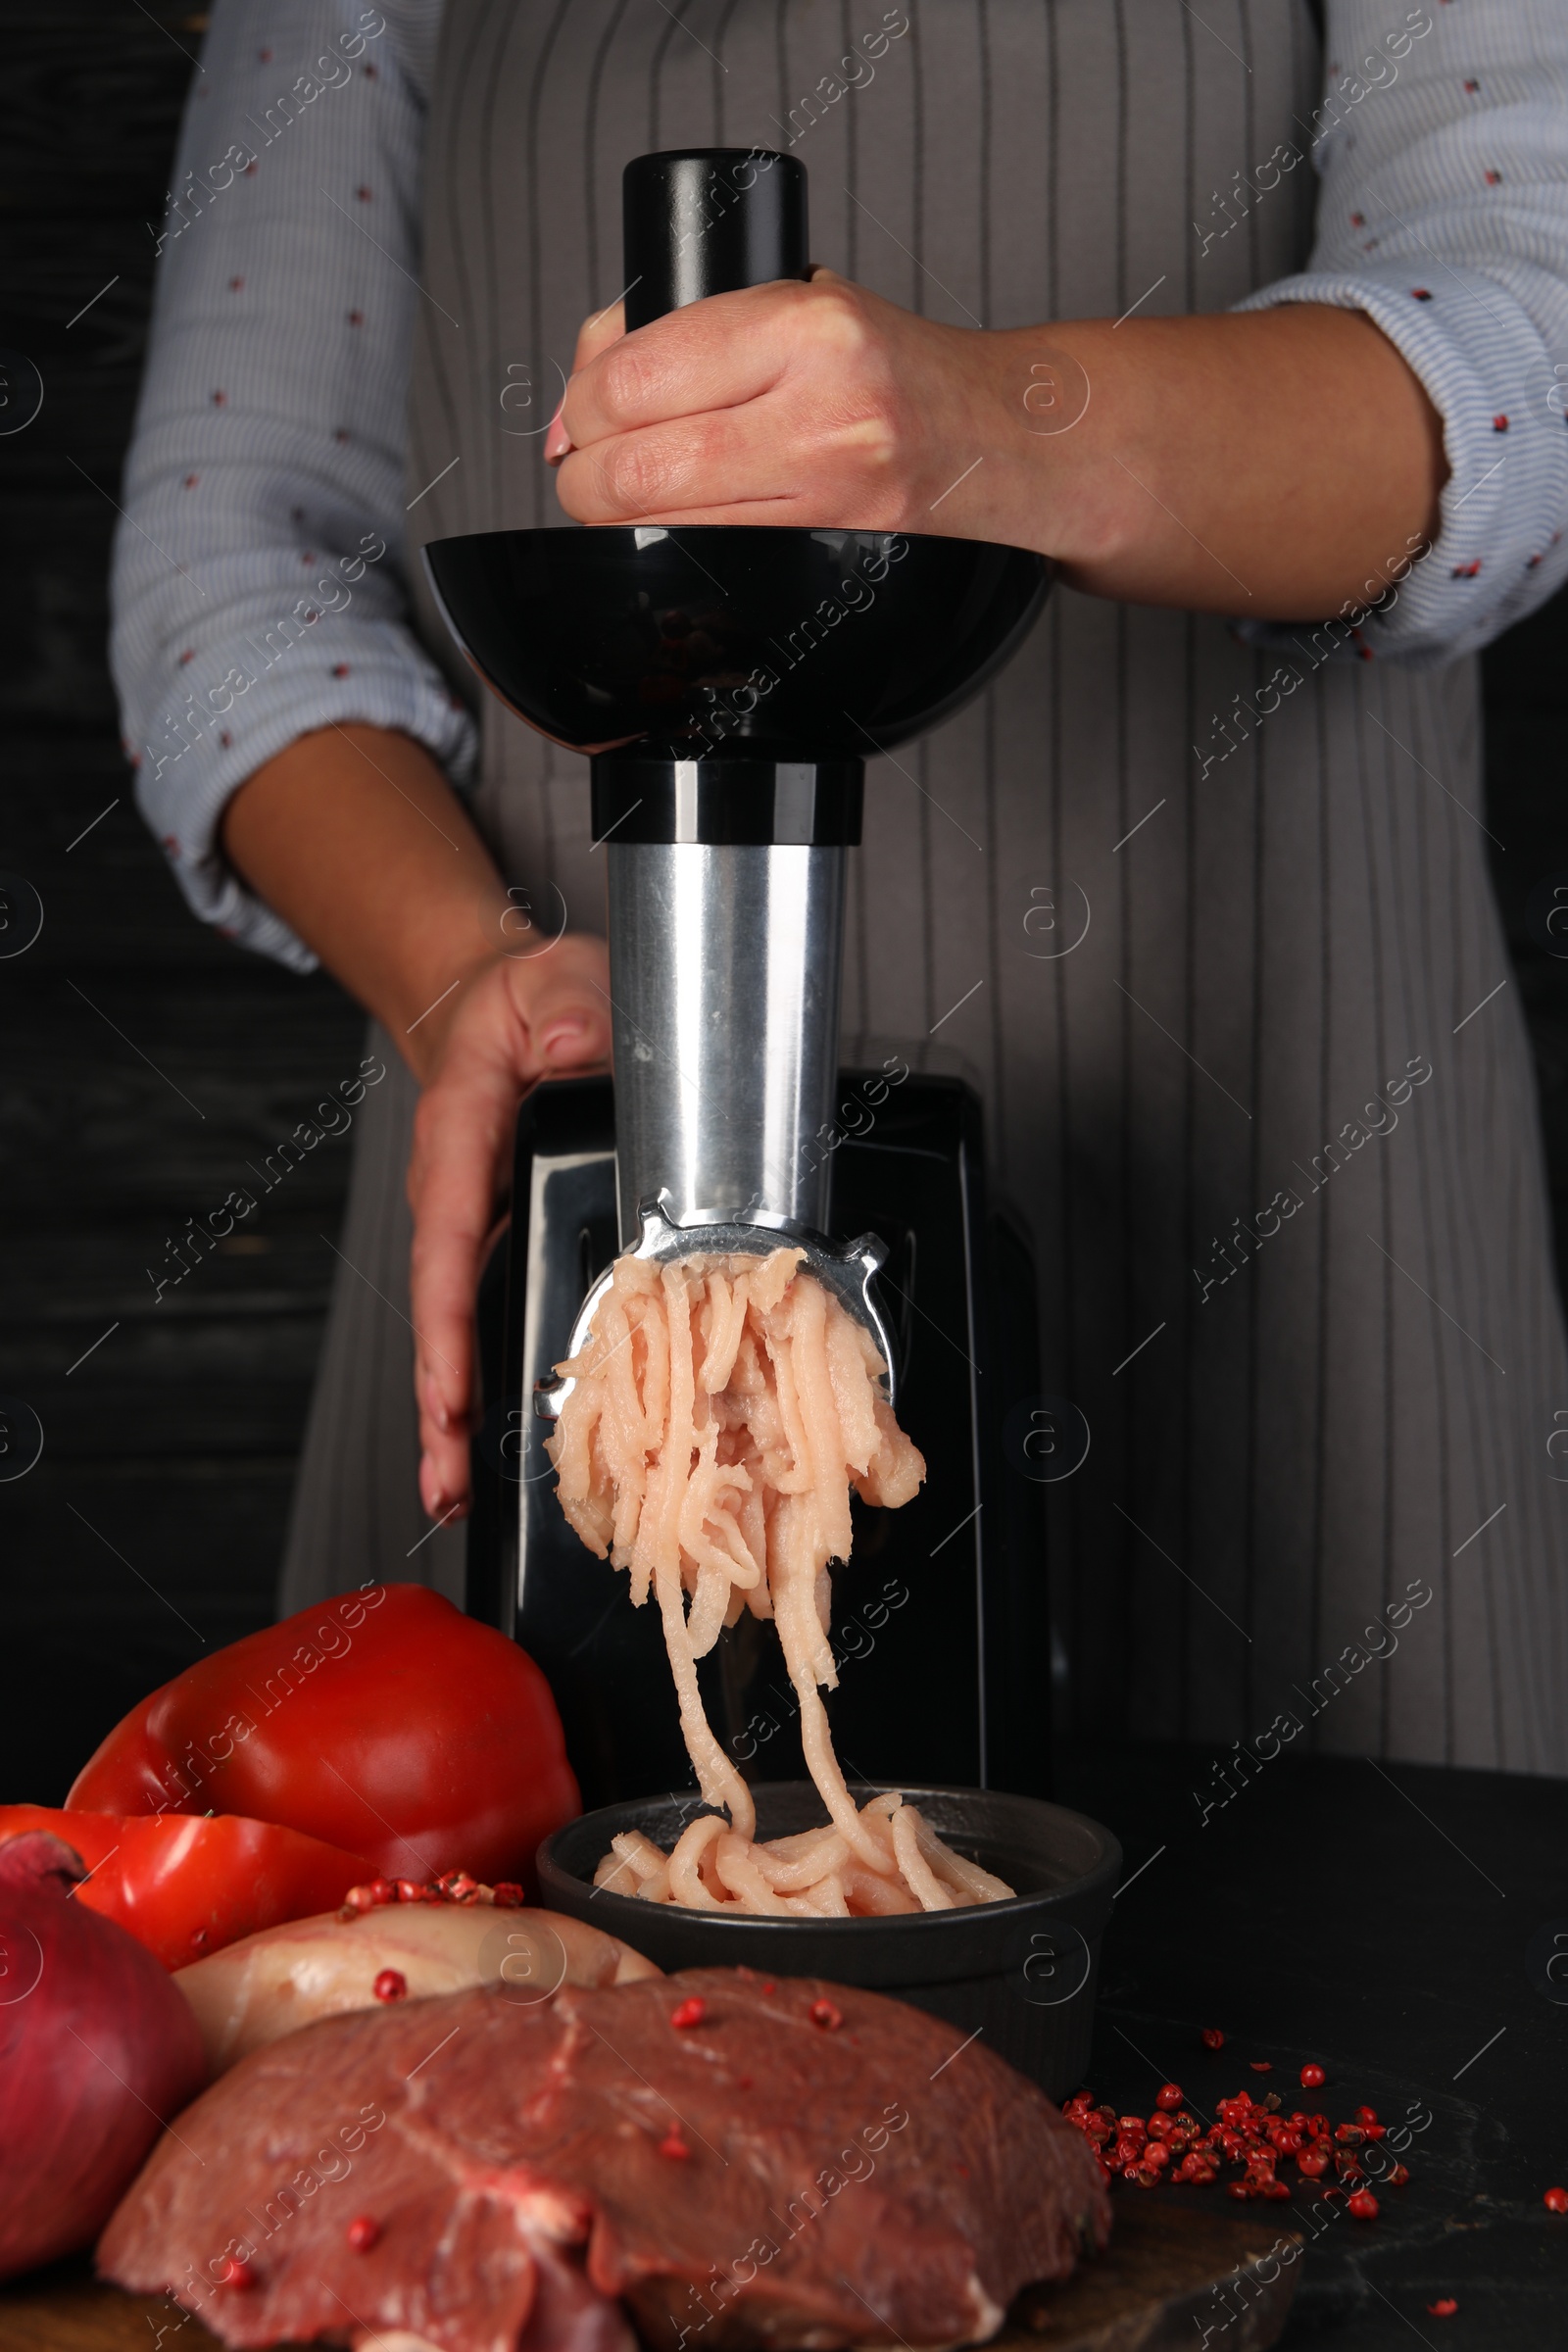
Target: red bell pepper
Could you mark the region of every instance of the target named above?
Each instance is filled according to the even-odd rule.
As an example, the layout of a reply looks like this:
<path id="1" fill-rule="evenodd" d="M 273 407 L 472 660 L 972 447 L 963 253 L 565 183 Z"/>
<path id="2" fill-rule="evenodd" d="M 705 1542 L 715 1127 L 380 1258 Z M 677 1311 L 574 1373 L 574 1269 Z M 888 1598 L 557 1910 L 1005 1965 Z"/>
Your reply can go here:
<path id="1" fill-rule="evenodd" d="M 219 1650 L 156 1691 L 116 1727 L 80 1773 L 67 1799 L 72 1807 L 129 1814 L 228 1812 L 279 1824 L 366 1857 L 380 1874 L 422 1881 L 460 1869 L 486 1883 L 522 1878 L 541 1839 L 581 1809 L 557 1712 L 545 1677 L 521 1648 L 421 1586 L 376 1584 L 326 1601 Z"/>
<path id="2" fill-rule="evenodd" d="M 112 1919 L 173 1971 L 264 1928 L 336 1908 L 350 1887 L 372 1875 L 365 1859 L 285 1828 L 237 1816 L 148 1818 L 19 1804 L 0 1807 L 0 1843 L 27 1831 L 49 1831 L 78 1852 L 89 1873 L 73 1897 Z"/>

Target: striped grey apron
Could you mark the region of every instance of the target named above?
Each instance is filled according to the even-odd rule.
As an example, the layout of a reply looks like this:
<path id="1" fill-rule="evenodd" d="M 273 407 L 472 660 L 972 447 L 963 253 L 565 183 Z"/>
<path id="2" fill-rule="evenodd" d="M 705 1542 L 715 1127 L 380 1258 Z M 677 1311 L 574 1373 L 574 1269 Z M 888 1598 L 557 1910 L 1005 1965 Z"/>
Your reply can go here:
<path id="1" fill-rule="evenodd" d="M 1546 1450 L 1568 1393 L 1528 1047 L 1485 867 L 1475 663 L 1433 673 L 1321 659 L 1303 630 L 1292 689 L 1219 619 L 1122 607 L 1062 590 L 1005 675 L 931 741 L 870 766 L 846 950 L 846 1058 L 889 1052 L 970 1076 L 986 1101 L 994 1180 L 1034 1236 L 1047 1391 L 1082 1413 L 1088 1456 L 1048 1488 L 1056 1699 L 1070 1730 L 1567 1771 L 1563 1465 Z M 619 170 L 638 151 L 689 144 L 787 146 L 808 167 L 814 257 L 933 319 L 1002 328 L 1061 317 L 1214 312 L 1303 263 L 1315 182 L 1303 162 L 1239 216 L 1212 196 L 1307 137 L 1320 58 L 1305 0 L 1226 0 L 1211 24 L 1165 0 L 465 0 L 447 13 L 430 127 L 409 474 L 419 537 L 563 520 L 540 450 L 581 316 L 620 293 Z M 397 1566 L 420 1529 L 413 1494 L 407 1330 L 361 1289 L 337 1303 L 297 1512 L 291 1596 L 376 1572 L 454 1574 L 445 1534 Z M 510 880 L 598 928 L 603 885 L 590 860 L 585 762 L 545 744 L 486 698 L 477 814 Z M 396 1194 L 409 1093 L 384 1090 L 382 1135 L 365 1131 L 345 1252 L 406 1303 Z M 338 1515 L 329 1558 L 307 1533 L 332 1487 Z M 461 676 L 438 620 L 421 605 L 425 641 Z"/>

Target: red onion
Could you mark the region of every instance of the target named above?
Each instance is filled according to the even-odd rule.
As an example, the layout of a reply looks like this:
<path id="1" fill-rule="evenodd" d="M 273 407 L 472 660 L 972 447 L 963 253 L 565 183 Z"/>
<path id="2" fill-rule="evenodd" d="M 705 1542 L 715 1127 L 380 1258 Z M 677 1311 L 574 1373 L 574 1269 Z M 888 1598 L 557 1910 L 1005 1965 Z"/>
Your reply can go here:
<path id="1" fill-rule="evenodd" d="M 0 1844 L 0 2072 L 6 2113 L 0 2134 L 0 2279 L 94 2241 L 167 2121 L 188 2102 L 206 2080 L 200 2035 L 190 2007 L 159 1961 L 120 1926 L 72 1899 L 72 1888 L 86 1875 L 75 1851 L 55 1836 L 31 1831 Z"/>

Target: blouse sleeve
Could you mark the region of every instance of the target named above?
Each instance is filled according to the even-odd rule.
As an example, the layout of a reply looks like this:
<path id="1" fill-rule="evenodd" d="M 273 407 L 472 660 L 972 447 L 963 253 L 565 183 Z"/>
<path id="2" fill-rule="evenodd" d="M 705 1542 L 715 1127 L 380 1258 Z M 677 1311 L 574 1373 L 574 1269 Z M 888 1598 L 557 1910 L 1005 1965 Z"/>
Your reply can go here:
<path id="1" fill-rule="evenodd" d="M 472 766 L 473 724 L 406 624 L 403 585 L 407 393 L 413 307 L 424 298 L 416 282 L 424 112 L 441 0 L 218 0 L 185 117 L 160 245 L 151 341 L 114 552 L 111 658 L 139 804 L 195 911 L 229 935 L 303 971 L 316 958 L 225 863 L 217 833 L 226 800 L 259 766 L 303 733 L 351 720 L 401 730 L 420 741 L 460 783 Z"/>
<path id="2" fill-rule="evenodd" d="M 1477 650 L 1546 599 L 1568 575 L 1568 11 L 1563 0 L 1430 0 L 1407 10 L 1384 0 L 1328 0 L 1326 99 L 1300 134 L 1321 175 L 1316 241 L 1307 270 L 1260 290 L 1239 308 L 1313 302 L 1362 310 L 1391 338 L 1422 382 L 1443 419 L 1449 473 L 1437 542 L 1406 575 L 1404 551 L 1391 549 L 1385 576 L 1368 582 L 1370 596 L 1396 591 L 1358 632 L 1358 650 L 1425 666 Z"/>

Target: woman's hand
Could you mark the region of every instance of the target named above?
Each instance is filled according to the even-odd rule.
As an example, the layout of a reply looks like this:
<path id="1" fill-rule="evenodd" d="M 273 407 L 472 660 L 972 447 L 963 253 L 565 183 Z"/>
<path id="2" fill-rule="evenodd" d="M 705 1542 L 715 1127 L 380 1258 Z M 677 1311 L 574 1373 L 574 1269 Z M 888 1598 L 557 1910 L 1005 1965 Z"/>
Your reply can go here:
<path id="1" fill-rule="evenodd" d="M 678 311 L 628 337 L 619 305 L 584 326 L 563 411 L 546 441 L 546 457 L 560 466 L 559 492 L 568 514 L 589 524 L 648 519 L 688 524 L 837 525 L 891 530 L 941 529 L 932 513 L 954 480 L 954 451 L 994 444 L 1001 421 L 982 338 L 920 318 L 823 269 L 808 283 L 785 281 L 710 298 Z"/>
<path id="2" fill-rule="evenodd" d="M 472 1320 L 479 1272 L 510 1175 L 510 1143 L 520 1095 L 542 1074 L 564 1075 L 603 1065 L 611 1053 L 605 943 L 571 931 L 544 948 L 429 754 L 407 736 L 353 723 L 299 738 L 241 786 L 225 812 L 223 847 L 235 867 L 387 1029 L 421 1087 L 408 1189 L 416 1220 L 412 1279 L 422 1498 L 435 1518 L 466 1507 L 469 1484 L 468 1436 L 476 1400 Z"/>
<path id="3" fill-rule="evenodd" d="M 416 1116 L 408 1189 L 415 1219 L 411 1286 L 421 1453 L 420 1497 L 432 1518 L 466 1514 L 469 1495 L 469 1444 L 477 1402 L 473 1319 L 478 1280 L 508 1184 L 517 1105 L 528 1085 L 542 1076 L 562 1076 L 605 1065 L 610 1054 L 608 964 L 602 939 L 569 933 L 532 956 L 501 954 L 471 973 L 459 990 L 427 1069 Z"/>
<path id="4" fill-rule="evenodd" d="M 1436 534 L 1446 465 L 1439 415 L 1396 347 L 1364 314 L 1306 304 L 1243 315 L 1084 320 L 998 331 L 948 326 L 911 315 L 825 270 L 806 283 L 785 281 L 695 302 L 627 335 L 619 307 L 585 326 L 564 404 L 545 444 L 567 513 L 588 523 L 823 525 L 954 535 L 1022 545 L 1058 561 L 1069 584 L 1099 595 L 1262 619 L 1315 618 L 1377 602 Z"/>

